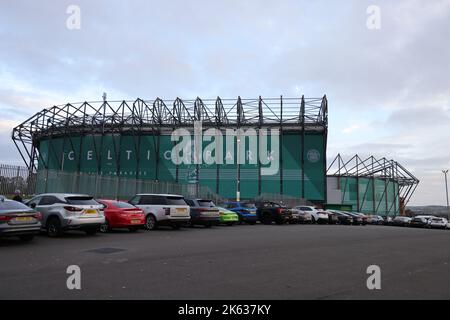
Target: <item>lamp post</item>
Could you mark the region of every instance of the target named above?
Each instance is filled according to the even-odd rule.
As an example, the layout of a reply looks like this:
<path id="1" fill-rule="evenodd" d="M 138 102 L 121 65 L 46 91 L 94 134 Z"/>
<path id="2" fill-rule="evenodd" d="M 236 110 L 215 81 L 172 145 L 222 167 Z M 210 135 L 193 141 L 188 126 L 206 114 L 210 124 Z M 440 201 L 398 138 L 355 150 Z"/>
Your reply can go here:
<path id="1" fill-rule="evenodd" d="M 240 141 L 241 141 L 239 136 L 237 139 L 237 186 L 236 197 L 236 201 L 239 202 L 240 200 Z"/>
<path id="2" fill-rule="evenodd" d="M 445 180 L 446 194 L 447 210 L 448 219 L 450 220 L 450 208 L 449 204 L 448 189 L 447 175 L 449 171 L 448 169 L 446 170 L 442 170 L 443 174 L 444 172 Z"/>

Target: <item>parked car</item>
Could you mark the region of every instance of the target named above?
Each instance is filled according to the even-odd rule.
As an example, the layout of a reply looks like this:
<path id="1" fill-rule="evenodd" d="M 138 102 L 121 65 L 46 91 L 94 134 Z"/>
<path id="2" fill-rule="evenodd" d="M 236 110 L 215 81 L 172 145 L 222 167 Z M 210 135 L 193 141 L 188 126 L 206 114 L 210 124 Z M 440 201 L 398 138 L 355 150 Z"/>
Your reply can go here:
<path id="1" fill-rule="evenodd" d="M 394 226 L 400 226 L 405 227 L 410 225 L 412 219 L 408 217 L 402 216 L 397 216 L 391 221 L 391 225 Z"/>
<path id="2" fill-rule="evenodd" d="M 384 223 L 384 218 L 382 216 L 378 215 L 368 215 L 367 223 L 369 224 L 376 225 L 383 225 Z"/>
<path id="3" fill-rule="evenodd" d="M 40 232 L 42 215 L 38 212 L 31 209 L 22 203 L 7 199 L 3 196 L 0 196 L 0 237 L 17 237 L 22 241 L 31 241 L 34 237 L 34 236 Z"/>
<path id="4" fill-rule="evenodd" d="M 334 211 L 327 210 L 326 213 L 327 213 L 329 218 L 328 223 L 328 224 L 335 225 L 333 224 L 338 224 L 339 222 L 339 220 L 338 215 L 333 212 Z"/>
<path id="5" fill-rule="evenodd" d="M 56 237 L 62 235 L 65 231 L 72 230 L 78 230 L 86 232 L 89 235 L 94 235 L 105 221 L 103 210 L 103 205 L 95 201 L 92 196 L 80 194 L 49 193 L 36 196 L 26 203 L 28 206 L 42 214 L 42 230 L 46 231 L 47 235 L 51 237 Z"/>
<path id="6" fill-rule="evenodd" d="M 312 217 L 311 213 L 297 209 L 297 207 L 293 207 L 295 208 L 291 209 L 292 213 L 298 216 L 298 223 L 305 224 L 313 223 L 312 222 Z"/>
<path id="7" fill-rule="evenodd" d="M 305 212 L 311 214 L 311 217 L 312 223 L 328 223 L 329 219 L 328 215 L 324 210 L 320 210 L 312 206 L 296 206 L 295 209 L 300 210 L 298 211 Z"/>
<path id="8" fill-rule="evenodd" d="M 128 229 L 132 232 L 136 231 L 144 226 L 146 222 L 146 216 L 142 210 L 126 202 L 100 199 L 96 201 L 105 206 L 104 207 L 105 223 L 100 227 L 100 231 L 105 233 L 110 231 L 115 228 L 124 228 Z"/>
<path id="9" fill-rule="evenodd" d="M 391 225 L 393 219 L 391 219 L 393 218 L 389 216 L 385 216 L 383 217 L 384 221 L 383 224 L 386 225 Z"/>
<path id="10" fill-rule="evenodd" d="M 345 213 L 353 218 L 353 225 L 362 225 L 364 224 L 363 217 L 353 212 L 347 212 Z"/>
<path id="11" fill-rule="evenodd" d="M 190 220 L 190 208 L 183 196 L 171 194 L 137 194 L 130 200 L 127 202 L 143 210 L 146 216 L 146 222 L 144 227 L 148 230 L 152 230 L 156 229 L 160 226 L 169 226 L 175 229 L 179 229 L 181 226 L 189 224 Z"/>
<path id="12" fill-rule="evenodd" d="M 220 217 L 219 210 L 211 200 L 201 199 L 187 199 L 186 201 L 190 208 L 190 225 L 192 226 L 197 225 L 201 225 L 206 227 L 210 227 L 214 225 L 218 225 L 220 222 Z"/>
<path id="13" fill-rule="evenodd" d="M 223 204 L 223 207 L 238 214 L 239 219 L 239 223 L 243 223 L 244 222 L 250 224 L 254 224 L 257 222 L 258 218 L 256 214 L 257 209 L 254 203 L 250 202 L 243 201 L 241 202 L 227 202 Z"/>
<path id="14" fill-rule="evenodd" d="M 239 215 L 234 212 L 225 208 L 221 207 L 217 207 L 219 210 L 220 218 L 220 222 L 221 224 L 225 224 L 230 226 L 235 224 L 235 223 L 239 222 Z"/>
<path id="15" fill-rule="evenodd" d="M 448 221 L 446 218 L 435 217 L 430 219 L 430 223 L 429 224 L 431 228 L 443 229 L 447 229 Z"/>
<path id="16" fill-rule="evenodd" d="M 274 222 L 278 224 L 288 223 L 287 222 L 292 219 L 292 214 L 290 210 L 286 207 L 279 204 L 275 202 L 269 201 L 261 201 L 256 204 L 258 220 L 265 224 L 271 224 Z"/>
<path id="17" fill-rule="evenodd" d="M 362 218 L 362 225 L 367 225 L 368 221 L 368 216 L 360 212 L 351 212 L 354 214 Z"/>
<path id="18" fill-rule="evenodd" d="M 433 216 L 416 216 L 411 220 L 410 225 L 412 227 L 430 228 L 430 221 L 432 218 L 436 218 Z"/>
<path id="19" fill-rule="evenodd" d="M 353 217 L 352 217 L 344 212 L 340 211 L 332 210 L 333 214 L 334 213 L 338 220 L 338 224 L 347 225 L 352 225 L 353 223 Z"/>

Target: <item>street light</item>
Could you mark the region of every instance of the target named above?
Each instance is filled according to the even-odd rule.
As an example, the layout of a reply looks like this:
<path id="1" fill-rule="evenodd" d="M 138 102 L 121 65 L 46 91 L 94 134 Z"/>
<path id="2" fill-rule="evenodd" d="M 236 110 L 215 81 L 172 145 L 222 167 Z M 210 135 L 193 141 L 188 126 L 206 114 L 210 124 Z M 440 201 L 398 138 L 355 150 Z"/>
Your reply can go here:
<path id="1" fill-rule="evenodd" d="M 446 170 L 442 170 L 443 174 L 444 172 L 445 180 L 446 193 L 447 209 L 448 218 L 450 221 L 450 208 L 449 203 L 448 190 L 447 175 L 449 171 L 448 169 Z"/>
<path id="2" fill-rule="evenodd" d="M 237 139 L 237 176 L 237 182 L 236 201 L 239 202 L 240 200 L 240 143 L 241 141 L 239 136 Z"/>

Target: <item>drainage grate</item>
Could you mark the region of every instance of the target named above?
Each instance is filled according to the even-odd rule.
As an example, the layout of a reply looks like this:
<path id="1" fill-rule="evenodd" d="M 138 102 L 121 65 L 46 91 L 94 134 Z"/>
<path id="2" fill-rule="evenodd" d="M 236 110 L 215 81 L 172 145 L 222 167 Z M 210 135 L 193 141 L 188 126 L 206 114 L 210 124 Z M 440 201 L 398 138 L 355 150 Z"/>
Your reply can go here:
<path id="1" fill-rule="evenodd" d="M 89 252 L 103 254 L 110 254 L 119 252 L 124 251 L 125 251 L 125 249 L 115 248 L 99 248 L 97 249 L 88 250 L 85 252 Z"/>

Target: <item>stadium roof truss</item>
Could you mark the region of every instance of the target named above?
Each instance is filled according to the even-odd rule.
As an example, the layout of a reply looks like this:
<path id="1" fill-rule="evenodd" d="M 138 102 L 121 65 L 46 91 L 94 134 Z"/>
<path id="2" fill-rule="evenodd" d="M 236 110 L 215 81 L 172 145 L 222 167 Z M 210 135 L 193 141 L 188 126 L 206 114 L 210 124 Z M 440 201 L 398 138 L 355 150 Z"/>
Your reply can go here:
<path id="1" fill-rule="evenodd" d="M 363 159 L 358 154 L 346 161 L 345 161 L 339 153 L 329 166 L 327 170 L 327 176 L 342 177 L 371 178 L 378 178 L 388 180 L 392 180 L 398 183 L 399 189 L 398 194 L 394 195 L 404 200 L 404 205 L 406 206 L 417 187 L 420 181 L 410 172 L 399 163 L 393 160 L 389 160 L 385 158 L 377 159 L 373 156 Z M 382 197 L 384 197 L 387 191 L 385 187 Z"/>
<path id="2" fill-rule="evenodd" d="M 205 99 L 197 98 L 193 100 L 185 100 L 178 98 L 174 100 L 163 100 L 159 98 L 152 100 L 144 100 L 139 98 L 133 101 L 102 101 L 69 103 L 42 110 L 13 129 L 12 138 L 29 170 L 36 170 L 38 157 L 37 146 L 41 138 L 61 137 L 90 134 L 111 134 L 130 133 L 137 136 L 146 132 L 155 132 L 160 133 L 164 128 L 173 129 L 181 126 L 192 127 L 195 121 L 202 121 L 204 127 L 225 128 L 229 127 L 236 128 L 249 126 L 256 127 L 268 127 L 293 128 L 299 130 L 315 130 L 326 133 L 328 121 L 328 104 L 327 97 L 317 98 L 286 98 L 282 97 L 276 98 L 268 98 L 244 99 L 240 97 L 236 99 Z"/>

